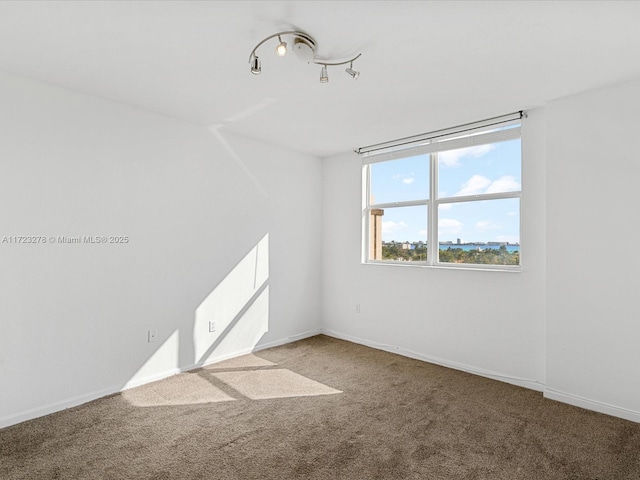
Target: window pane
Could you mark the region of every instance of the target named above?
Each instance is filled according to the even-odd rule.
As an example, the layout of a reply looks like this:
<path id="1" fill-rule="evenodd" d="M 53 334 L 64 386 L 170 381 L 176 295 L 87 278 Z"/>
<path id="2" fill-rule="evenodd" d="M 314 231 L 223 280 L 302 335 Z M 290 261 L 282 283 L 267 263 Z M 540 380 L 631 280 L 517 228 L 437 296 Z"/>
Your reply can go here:
<path id="1" fill-rule="evenodd" d="M 398 207 L 381 209 L 371 209 L 369 239 L 369 260 L 398 261 L 426 261 L 427 247 L 427 206 Z"/>
<path id="2" fill-rule="evenodd" d="M 371 205 L 376 204 L 427 199 L 429 195 L 429 154 L 416 156 L 389 161 L 370 164 L 371 186 Z"/>
<path id="3" fill-rule="evenodd" d="M 519 234 L 520 216 L 519 199 L 500 199 L 472 202 L 450 203 L 440 204 L 438 210 L 439 262 L 454 263 L 505 265 L 520 265 L 520 238 Z"/>
<path id="4" fill-rule="evenodd" d="M 517 139 L 503 142 L 476 146 L 442 152 L 438 153 L 438 198 L 521 191 L 521 139 Z"/>

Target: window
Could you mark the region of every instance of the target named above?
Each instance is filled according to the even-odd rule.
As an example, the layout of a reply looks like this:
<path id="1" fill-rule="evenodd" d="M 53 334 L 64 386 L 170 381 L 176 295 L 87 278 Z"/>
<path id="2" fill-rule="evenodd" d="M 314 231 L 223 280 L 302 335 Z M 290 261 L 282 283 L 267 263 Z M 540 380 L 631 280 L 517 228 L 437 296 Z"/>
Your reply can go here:
<path id="1" fill-rule="evenodd" d="M 453 129 L 437 132 L 431 135 L 361 149 L 363 156 L 364 202 L 363 229 L 365 233 L 363 259 L 369 263 L 392 263 L 516 269 L 520 266 L 520 221 L 521 165 L 520 114 Z"/>

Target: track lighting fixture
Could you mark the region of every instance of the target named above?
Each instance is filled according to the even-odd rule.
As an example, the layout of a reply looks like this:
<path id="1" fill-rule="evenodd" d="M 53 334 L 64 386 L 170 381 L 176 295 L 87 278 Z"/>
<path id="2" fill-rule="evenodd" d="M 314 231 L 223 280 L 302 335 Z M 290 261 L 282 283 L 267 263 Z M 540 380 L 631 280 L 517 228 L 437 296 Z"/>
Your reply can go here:
<path id="1" fill-rule="evenodd" d="M 323 65 L 321 71 L 320 79 L 320 83 L 326 83 L 329 81 L 327 69 L 326 65 Z"/>
<path id="2" fill-rule="evenodd" d="M 251 72 L 255 75 L 259 75 L 261 72 L 261 64 L 260 60 L 257 56 L 253 55 L 252 54 L 252 58 L 250 62 L 251 64 Z"/>
<path id="3" fill-rule="evenodd" d="M 360 72 L 353 70 L 353 62 L 350 62 L 350 67 L 346 68 L 345 71 L 347 73 L 352 76 L 353 79 L 356 80 L 358 79 Z"/>
<path id="4" fill-rule="evenodd" d="M 250 54 L 249 61 L 251 68 L 251 72 L 256 75 L 261 74 L 261 63 L 256 53 L 257 49 L 263 44 L 269 40 L 277 37 L 279 43 L 276 47 L 276 54 L 279 56 L 285 56 L 287 52 L 287 44 L 281 37 L 286 36 L 293 37 L 292 43 L 294 52 L 298 58 L 304 62 L 317 64 L 322 66 L 320 77 L 320 82 L 325 83 L 329 82 L 327 66 L 350 65 L 345 70 L 353 79 L 357 79 L 361 72 L 353 70 L 353 62 L 359 58 L 361 53 L 348 60 L 340 62 L 333 62 L 316 58 L 317 44 L 314 38 L 304 32 L 296 31 L 284 31 L 268 36 L 256 45 Z"/>
<path id="5" fill-rule="evenodd" d="M 278 35 L 278 39 L 280 43 L 278 45 L 276 48 L 276 54 L 279 56 L 285 56 L 287 52 L 287 43 L 283 41 L 282 40 L 280 35 Z"/>
<path id="6" fill-rule="evenodd" d="M 322 65 L 322 68 L 320 78 L 320 83 L 326 83 L 329 81 L 327 73 L 327 66 L 337 66 L 341 65 L 350 64 L 351 65 L 344 70 L 355 80 L 360 76 L 360 72 L 353 70 L 353 61 L 360 57 L 361 54 L 359 54 L 351 60 L 349 60 L 342 62 L 334 62 L 330 63 L 323 61 L 313 61 L 317 64 Z"/>

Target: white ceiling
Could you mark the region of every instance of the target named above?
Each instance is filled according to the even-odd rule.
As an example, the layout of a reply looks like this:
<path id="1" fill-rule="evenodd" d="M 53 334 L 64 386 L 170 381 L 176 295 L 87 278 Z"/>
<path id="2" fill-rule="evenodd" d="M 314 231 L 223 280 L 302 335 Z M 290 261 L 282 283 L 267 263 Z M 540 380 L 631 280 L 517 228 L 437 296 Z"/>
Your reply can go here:
<path id="1" fill-rule="evenodd" d="M 0 2 L 0 69 L 203 125 L 222 125 L 225 130 L 322 157 L 371 144 L 542 105 L 551 99 L 640 77 L 640 2 L 634 1 L 509 1 L 404 1 L 238 1 Z M 319 84 L 320 66 L 301 63 L 293 54 L 281 59 L 274 54 L 276 40 L 259 48 L 263 73 L 256 77 L 249 72 L 248 57 L 253 47 L 266 36 L 287 29 L 301 29 L 319 41 L 318 57 L 342 60 L 361 51 L 362 56 L 353 67 L 363 73 L 355 82 L 339 67 L 329 68 L 330 83 Z"/>

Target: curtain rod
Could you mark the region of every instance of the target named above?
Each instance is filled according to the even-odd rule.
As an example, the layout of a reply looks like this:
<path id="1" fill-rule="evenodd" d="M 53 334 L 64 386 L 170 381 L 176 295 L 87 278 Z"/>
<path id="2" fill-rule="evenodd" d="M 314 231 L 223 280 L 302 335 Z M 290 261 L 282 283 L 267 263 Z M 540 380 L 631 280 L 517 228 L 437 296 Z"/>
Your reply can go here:
<path id="1" fill-rule="evenodd" d="M 397 147 L 417 142 L 419 141 L 432 139 L 450 135 L 453 133 L 461 133 L 484 127 L 496 125 L 519 119 L 526 118 L 526 112 L 521 110 L 516 112 L 487 119 L 481 121 L 463 124 L 453 127 L 442 129 L 389 141 L 358 148 L 354 152 L 360 155 L 388 148 Z M 517 116 L 517 118 L 512 117 Z"/>

